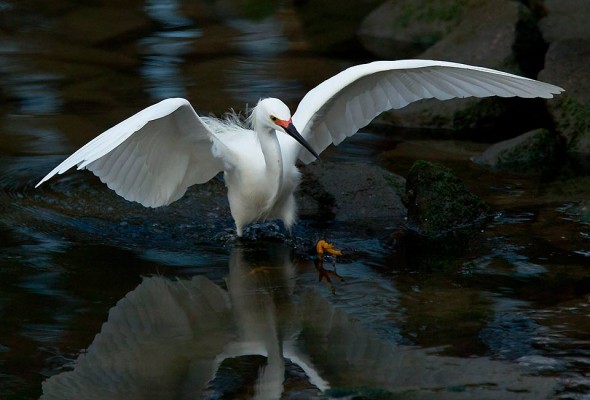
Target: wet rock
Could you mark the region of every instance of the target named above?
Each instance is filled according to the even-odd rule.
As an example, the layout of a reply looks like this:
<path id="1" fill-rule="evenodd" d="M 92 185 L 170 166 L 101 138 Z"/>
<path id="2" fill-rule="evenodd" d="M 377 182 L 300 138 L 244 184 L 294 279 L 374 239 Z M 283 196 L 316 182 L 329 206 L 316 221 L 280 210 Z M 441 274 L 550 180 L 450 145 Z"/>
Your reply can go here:
<path id="1" fill-rule="evenodd" d="M 403 185 L 404 179 L 377 166 L 357 163 L 335 163 L 323 161 L 305 166 L 302 170 L 303 174 L 303 180 L 298 193 L 298 200 L 300 215 L 305 218 L 317 218 L 327 220 L 353 222 L 358 225 L 381 227 L 401 224 L 406 211 L 399 194 Z"/>
<path id="2" fill-rule="evenodd" d="M 518 173 L 524 173 L 532 171 L 541 171 L 552 166 L 560 157 L 562 148 L 560 137 L 547 129 L 541 128 L 526 133 L 514 138 L 494 144 L 479 155 L 473 158 L 474 163 L 495 169 Z"/>
<path id="3" fill-rule="evenodd" d="M 530 10 L 518 2 L 503 0 L 482 0 L 471 3 L 457 27 L 418 57 L 425 59 L 439 59 L 487 67 L 534 77 L 541 66 L 545 48 Z M 422 101 L 393 112 L 392 117 L 395 123 L 402 126 L 454 129 L 481 129 L 492 128 L 507 131 L 507 138 L 514 132 L 525 131 L 538 127 L 544 113 L 543 102 L 526 99 L 505 99 L 493 97 L 484 99 L 455 99 L 442 102 L 437 100 Z"/>
<path id="4" fill-rule="evenodd" d="M 408 210 L 407 215 L 409 228 L 425 237 L 438 237 L 457 229 L 471 226 L 483 220 L 490 212 L 490 208 L 477 196 L 466 189 L 462 181 L 449 169 L 441 165 L 426 161 L 416 161 L 409 171 L 406 182 L 406 194 L 405 203 Z"/>
<path id="5" fill-rule="evenodd" d="M 541 79 L 551 82 L 564 88 L 565 92 L 553 100 L 547 103 L 549 112 L 554 121 L 557 132 L 564 136 L 567 142 L 567 150 L 571 152 L 590 153 L 590 82 L 587 78 L 588 65 L 590 64 L 590 40 L 582 39 L 564 39 L 551 44 L 546 56 L 545 68 L 540 75 Z"/>
<path id="6" fill-rule="evenodd" d="M 474 2 L 470 0 L 447 0 L 436 2 L 429 0 L 409 0 L 395 1 L 389 0 L 373 11 L 364 19 L 359 28 L 358 35 L 364 47 L 372 53 L 382 58 L 391 59 L 412 57 L 417 55 L 438 41 L 459 23 L 468 4 Z"/>

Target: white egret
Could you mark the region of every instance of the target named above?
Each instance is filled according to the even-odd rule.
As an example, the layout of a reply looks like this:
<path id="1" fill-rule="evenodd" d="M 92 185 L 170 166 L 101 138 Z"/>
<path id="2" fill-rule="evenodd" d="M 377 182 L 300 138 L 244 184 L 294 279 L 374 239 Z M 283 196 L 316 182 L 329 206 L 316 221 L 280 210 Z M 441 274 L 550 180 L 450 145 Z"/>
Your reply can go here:
<path id="1" fill-rule="evenodd" d="M 564 90 L 560 87 L 534 80 L 490 69 L 449 62 L 425 60 L 402 60 L 398 61 L 380 61 L 351 67 L 323 82 L 306 94 L 293 115 L 282 101 L 272 98 L 261 99 L 250 114 L 248 127 L 230 119 L 224 120 L 198 116 L 188 101 L 180 98 L 166 99 L 141 111 L 104 132 L 67 158 L 39 182 L 37 186 L 74 166 L 91 171 L 120 196 L 148 207 L 168 205 L 183 196 L 189 186 L 206 182 L 223 170 L 231 211 L 239 237 L 245 226 L 258 220 L 281 219 L 289 231 L 296 219 L 296 207 L 294 193 L 300 181 L 300 174 L 296 165 L 297 159 L 309 164 L 330 144 L 337 145 L 366 125 L 383 111 L 401 108 L 414 101 L 430 98 L 445 100 L 453 98 L 498 96 L 505 97 L 550 98 Z"/>

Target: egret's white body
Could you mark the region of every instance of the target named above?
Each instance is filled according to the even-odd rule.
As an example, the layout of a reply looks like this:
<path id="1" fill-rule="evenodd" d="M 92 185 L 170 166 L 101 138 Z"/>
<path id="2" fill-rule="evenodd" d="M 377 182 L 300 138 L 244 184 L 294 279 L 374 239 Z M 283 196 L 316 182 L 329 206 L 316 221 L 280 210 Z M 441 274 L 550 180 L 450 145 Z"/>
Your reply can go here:
<path id="1" fill-rule="evenodd" d="M 40 181 L 38 186 L 52 177 L 74 167 L 90 170 L 112 189 L 127 200 L 138 202 L 147 207 L 157 207 L 169 204 L 183 196 L 189 186 L 206 182 L 223 170 L 232 215 L 236 224 L 237 234 L 241 236 L 245 225 L 260 220 L 280 218 L 289 230 L 297 218 L 294 192 L 301 180 L 296 164 L 297 158 L 307 164 L 331 144 L 338 144 L 367 124 L 383 111 L 401 108 L 414 101 L 429 98 L 444 100 L 452 98 L 498 96 L 505 97 L 550 98 L 564 90 L 557 86 L 494 70 L 455 63 L 425 60 L 378 61 L 352 67 L 323 82 L 305 95 L 292 117 L 288 107 L 276 98 L 261 99 L 250 115 L 251 127 L 245 127 L 236 123 L 198 116 L 187 100 L 178 98 L 164 100 L 143 110 L 101 134 L 65 160 Z"/>

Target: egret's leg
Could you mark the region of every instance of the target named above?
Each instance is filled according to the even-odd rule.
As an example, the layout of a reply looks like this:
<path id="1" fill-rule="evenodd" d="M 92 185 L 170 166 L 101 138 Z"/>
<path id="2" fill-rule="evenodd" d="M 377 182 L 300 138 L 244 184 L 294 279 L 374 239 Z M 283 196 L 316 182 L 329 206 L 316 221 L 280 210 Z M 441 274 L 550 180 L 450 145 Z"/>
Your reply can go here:
<path id="1" fill-rule="evenodd" d="M 286 229 L 291 236 L 292 230 L 292 226 L 294 225 L 297 216 L 295 199 L 293 195 L 290 195 L 287 199 L 282 205 L 280 212 L 279 217 L 283 222 Z"/>
<path id="2" fill-rule="evenodd" d="M 245 218 L 243 218 L 244 214 L 244 210 L 241 208 L 239 203 L 235 201 L 232 201 L 233 197 L 229 195 L 230 203 L 230 211 L 236 227 L 236 233 L 238 237 L 242 237 L 244 228 L 246 224 Z"/>

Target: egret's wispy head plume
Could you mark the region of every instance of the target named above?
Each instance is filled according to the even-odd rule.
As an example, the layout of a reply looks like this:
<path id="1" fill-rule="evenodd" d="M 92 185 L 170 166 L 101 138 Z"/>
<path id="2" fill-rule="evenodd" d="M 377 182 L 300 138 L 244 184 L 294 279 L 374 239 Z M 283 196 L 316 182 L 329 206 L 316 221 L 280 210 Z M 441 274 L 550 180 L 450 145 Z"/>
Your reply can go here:
<path id="1" fill-rule="evenodd" d="M 227 124 L 233 124 L 241 126 L 245 128 L 247 128 L 247 115 L 242 112 L 238 111 L 232 108 L 230 108 L 227 112 L 223 114 L 222 120 Z"/>
<path id="2" fill-rule="evenodd" d="M 245 112 L 241 111 L 237 111 L 231 108 L 220 117 L 222 118 L 218 118 L 213 115 L 209 117 L 200 117 L 202 118 L 206 118 L 207 120 L 216 119 L 217 121 L 228 129 L 237 127 L 247 129 L 251 128 L 249 120 L 249 112 L 248 108 Z"/>

